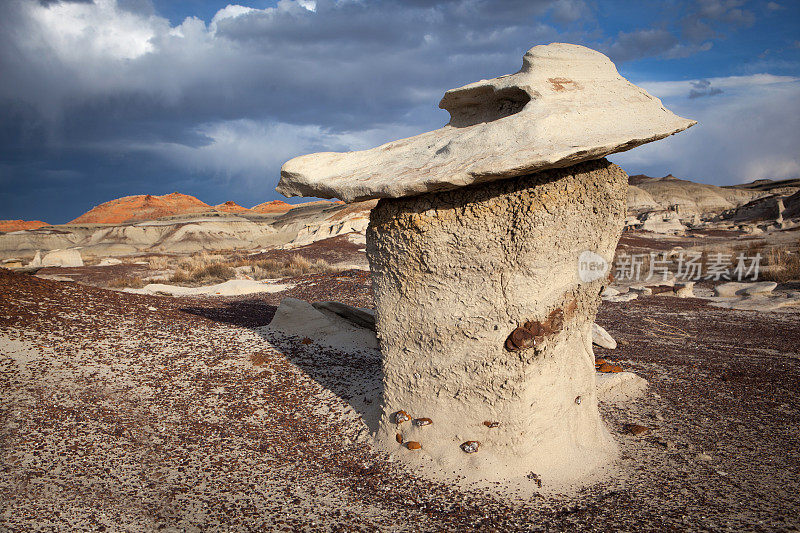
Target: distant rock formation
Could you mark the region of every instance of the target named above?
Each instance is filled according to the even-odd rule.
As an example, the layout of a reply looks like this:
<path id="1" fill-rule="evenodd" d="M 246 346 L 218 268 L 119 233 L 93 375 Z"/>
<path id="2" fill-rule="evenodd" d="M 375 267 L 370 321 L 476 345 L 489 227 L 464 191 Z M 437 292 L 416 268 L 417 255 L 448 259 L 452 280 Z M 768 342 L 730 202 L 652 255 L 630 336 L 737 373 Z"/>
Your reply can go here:
<path id="1" fill-rule="evenodd" d="M 37 220 L 32 221 L 18 220 L 0 220 L 0 232 L 10 232 L 14 231 L 36 229 L 44 226 L 48 226 L 49 224 L 45 222 Z"/>
<path id="2" fill-rule="evenodd" d="M 266 202 L 257 205 L 249 209 L 254 212 L 261 213 L 280 213 L 285 212 L 292 209 L 292 205 L 282 201 L 278 200 Z"/>
<path id="3" fill-rule="evenodd" d="M 76 249 L 60 249 L 58 250 L 54 250 L 44 255 L 44 256 L 41 260 L 41 265 L 45 267 L 80 267 L 84 265 L 80 252 Z"/>
<path id="4" fill-rule="evenodd" d="M 285 212 L 293 209 L 313 207 L 330 207 L 336 205 L 341 205 L 345 202 L 338 201 L 322 200 L 298 203 L 299 204 L 291 204 L 277 200 L 276 200 L 256 205 L 251 210 L 252 212 L 269 214 L 270 213 L 285 213 Z"/>
<path id="5" fill-rule="evenodd" d="M 237 204 L 233 201 L 228 201 L 214 206 L 214 209 L 221 212 L 230 213 L 240 213 L 249 212 L 250 210 Z"/>
<path id="6" fill-rule="evenodd" d="M 735 188 L 726 188 L 679 179 L 670 174 L 662 178 L 654 178 L 643 175 L 634 175 L 629 178 L 629 210 L 644 210 L 659 209 L 676 211 L 680 217 L 689 217 L 696 214 L 703 215 L 714 215 L 728 209 L 735 208 L 763 195 L 761 191 Z M 657 205 L 648 207 L 650 200 Z"/>
<path id="7" fill-rule="evenodd" d="M 213 211 L 211 206 L 192 196 L 181 194 L 177 192 L 161 196 L 143 195 L 127 196 L 98 205 L 86 213 L 73 220 L 68 224 L 118 224 L 122 223 L 149 220 L 167 216 L 182 215 Z"/>
<path id="8" fill-rule="evenodd" d="M 343 205 L 335 202 L 323 201 L 300 204 L 291 209 L 274 212 L 271 218 L 250 210 L 227 213 L 214 210 L 211 206 L 196 213 L 174 215 L 158 220 L 147 220 L 94 226 L 87 224 L 44 226 L 34 230 L 0 233 L 0 258 L 33 258 L 39 249 L 44 253 L 51 250 L 79 247 L 84 257 L 103 257 L 148 252 L 188 253 L 204 250 L 255 249 L 278 246 L 298 246 L 352 232 L 359 234 L 355 241 L 363 240 L 370 210 L 376 202 Z"/>

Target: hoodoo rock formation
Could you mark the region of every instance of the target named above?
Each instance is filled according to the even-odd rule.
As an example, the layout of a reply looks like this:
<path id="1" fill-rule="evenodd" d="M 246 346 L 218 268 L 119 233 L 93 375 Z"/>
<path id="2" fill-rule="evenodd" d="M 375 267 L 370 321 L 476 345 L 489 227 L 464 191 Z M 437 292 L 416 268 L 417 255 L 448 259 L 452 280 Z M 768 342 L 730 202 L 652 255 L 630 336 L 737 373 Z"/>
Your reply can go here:
<path id="1" fill-rule="evenodd" d="M 383 198 L 371 212 L 366 249 L 372 271 L 377 323 L 384 373 L 382 411 L 376 434 L 379 445 L 414 463 L 431 466 L 421 471 L 451 473 L 487 480 L 508 479 L 533 474 L 548 482 L 577 480 L 614 456 L 616 448 L 598 413 L 591 330 L 605 276 L 582 276 L 577 258 L 587 251 L 601 262 L 611 260 L 624 223 L 627 175 L 602 157 L 671 135 L 695 124 L 666 110 L 660 101 L 621 77 L 606 56 L 575 44 L 536 46 L 525 54 L 520 72 L 448 91 L 439 105 L 450 112 L 451 120 L 445 128 L 362 152 L 312 154 L 285 163 L 278 192 L 353 200 Z"/>

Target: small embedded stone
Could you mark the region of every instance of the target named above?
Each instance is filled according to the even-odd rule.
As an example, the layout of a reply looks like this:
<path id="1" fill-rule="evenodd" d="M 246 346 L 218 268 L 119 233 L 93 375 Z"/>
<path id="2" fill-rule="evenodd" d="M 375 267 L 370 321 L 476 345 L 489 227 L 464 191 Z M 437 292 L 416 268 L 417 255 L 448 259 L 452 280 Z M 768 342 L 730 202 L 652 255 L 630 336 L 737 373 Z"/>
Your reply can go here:
<path id="1" fill-rule="evenodd" d="M 547 321 L 552 331 L 555 333 L 559 332 L 563 328 L 564 316 L 563 310 L 559 308 L 552 311 L 548 317 Z"/>
<path id="2" fill-rule="evenodd" d="M 544 336 L 552 335 L 554 333 L 552 329 L 550 324 L 546 321 L 542 323 L 538 323 L 540 324 L 539 329 L 539 335 Z"/>
<path id="3" fill-rule="evenodd" d="M 312 344 L 313 342 L 311 338 L 306 337 L 301 340 L 301 343 L 305 345 Z"/>
<path id="4" fill-rule="evenodd" d="M 649 432 L 650 429 L 648 427 L 637 424 L 626 424 L 625 428 L 627 432 L 635 436 L 638 436 L 643 434 Z"/>
<path id="5" fill-rule="evenodd" d="M 483 424 L 485 426 L 488 428 L 495 428 L 499 426 L 500 424 L 499 422 L 495 421 L 484 421 Z"/>
<path id="6" fill-rule="evenodd" d="M 404 443 L 403 442 L 403 438 L 402 434 L 398 433 L 396 435 L 396 441 L 400 444 Z"/>
<path id="7" fill-rule="evenodd" d="M 420 427 L 429 425 L 433 423 L 432 419 L 428 418 L 417 418 L 419 419 L 414 419 L 412 422 L 413 424 Z"/>
<path id="8" fill-rule="evenodd" d="M 542 328 L 542 324 L 537 321 L 529 321 L 524 324 L 524 328 L 535 336 L 543 336 Z"/>
<path id="9" fill-rule="evenodd" d="M 407 449 L 412 450 L 414 450 L 421 449 L 421 445 L 419 442 L 413 441 L 408 441 L 405 445 Z"/>
<path id="10" fill-rule="evenodd" d="M 466 441 L 460 445 L 461 449 L 466 453 L 473 453 L 477 452 L 480 446 L 480 441 Z"/>
<path id="11" fill-rule="evenodd" d="M 401 424 L 404 422 L 411 420 L 411 418 L 409 414 L 403 410 L 400 410 L 394 414 L 395 423 L 397 424 Z"/>
<path id="12" fill-rule="evenodd" d="M 611 364 L 607 362 L 604 362 L 596 369 L 600 372 L 605 373 L 609 373 L 613 371 L 614 365 Z"/>
<path id="13" fill-rule="evenodd" d="M 577 396 L 575 399 L 575 403 L 578 405 L 580 405 L 582 402 L 582 398 L 581 396 Z"/>
<path id="14" fill-rule="evenodd" d="M 511 334 L 510 338 L 513 344 L 519 348 L 524 349 L 529 348 L 535 345 L 535 338 L 533 334 L 529 331 L 524 328 L 516 328 Z"/>

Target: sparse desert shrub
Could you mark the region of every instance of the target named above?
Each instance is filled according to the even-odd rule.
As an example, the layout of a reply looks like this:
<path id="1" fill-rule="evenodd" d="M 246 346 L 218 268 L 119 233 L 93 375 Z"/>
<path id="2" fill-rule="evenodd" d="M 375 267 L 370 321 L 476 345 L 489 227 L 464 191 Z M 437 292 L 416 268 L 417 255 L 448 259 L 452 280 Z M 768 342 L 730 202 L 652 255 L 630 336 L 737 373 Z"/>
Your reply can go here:
<path id="1" fill-rule="evenodd" d="M 766 246 L 766 241 L 762 239 L 755 239 L 744 244 L 735 245 L 733 248 L 734 252 L 741 252 L 749 257 L 753 256 L 757 253 L 764 255 L 764 250 Z"/>
<path id="2" fill-rule="evenodd" d="M 134 277 L 123 277 L 117 278 L 113 280 L 108 285 L 113 288 L 141 288 L 145 286 L 145 282 L 140 277 L 136 276 Z"/>
<path id="3" fill-rule="evenodd" d="M 170 277 L 169 281 L 173 283 L 187 283 L 191 281 L 191 277 L 189 273 L 182 269 L 178 269 L 178 270 L 174 272 L 172 276 Z"/>
<path id="4" fill-rule="evenodd" d="M 209 279 L 227 280 L 235 278 L 235 272 L 233 268 L 227 265 L 219 263 L 212 263 L 195 269 L 191 271 L 191 279 L 197 281 L 201 281 Z"/>
<path id="5" fill-rule="evenodd" d="M 170 268 L 173 263 L 174 263 L 174 259 L 168 256 L 154 256 L 149 259 L 149 268 L 155 270 L 164 270 Z"/>
<path id="6" fill-rule="evenodd" d="M 310 260 L 302 255 L 297 254 L 285 259 L 258 259 L 239 255 L 235 255 L 228 260 L 219 255 L 212 255 L 204 252 L 181 260 L 169 281 L 178 284 L 195 284 L 213 280 L 226 280 L 235 279 L 237 270 L 257 280 L 272 279 L 310 274 L 331 272 L 338 270 L 323 259 Z"/>
<path id="7" fill-rule="evenodd" d="M 800 251 L 792 251 L 775 248 L 771 248 L 763 255 L 765 267 L 761 272 L 759 277 L 763 280 L 774 281 L 780 283 L 796 280 L 800 280 Z"/>
<path id="8" fill-rule="evenodd" d="M 305 257 L 301 255 L 293 255 L 289 262 L 290 267 L 297 269 L 304 270 L 308 269 L 312 264 L 310 260 Z M 322 261 L 321 259 L 317 261 Z"/>
<path id="9" fill-rule="evenodd" d="M 203 251 L 182 259 L 178 264 L 179 268 L 189 271 L 198 270 L 210 265 L 215 264 L 222 263 L 227 260 L 224 256 L 216 254 L 210 254 L 205 251 Z"/>

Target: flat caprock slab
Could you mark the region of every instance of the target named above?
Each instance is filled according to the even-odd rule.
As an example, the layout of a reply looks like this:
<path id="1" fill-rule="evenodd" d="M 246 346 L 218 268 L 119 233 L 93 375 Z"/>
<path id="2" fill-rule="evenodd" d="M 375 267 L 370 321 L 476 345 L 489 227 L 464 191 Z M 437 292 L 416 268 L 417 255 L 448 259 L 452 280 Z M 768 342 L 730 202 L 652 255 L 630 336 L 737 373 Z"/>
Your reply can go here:
<path id="1" fill-rule="evenodd" d="M 603 54 L 579 45 L 556 43 L 532 48 L 524 55 L 522 69 L 515 74 L 477 82 L 446 92 L 439 105 L 451 114 L 450 123 L 443 128 L 362 151 L 341 153 L 323 152 L 294 158 L 283 165 L 277 191 L 287 196 L 310 196 L 341 199 L 348 202 L 376 198 L 397 198 L 520 176 L 547 169 L 564 167 L 627 150 L 687 129 L 697 122 L 674 115 L 659 100 L 620 76 L 612 62 Z"/>

